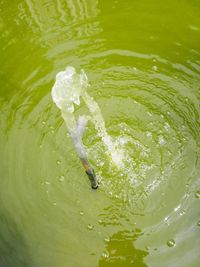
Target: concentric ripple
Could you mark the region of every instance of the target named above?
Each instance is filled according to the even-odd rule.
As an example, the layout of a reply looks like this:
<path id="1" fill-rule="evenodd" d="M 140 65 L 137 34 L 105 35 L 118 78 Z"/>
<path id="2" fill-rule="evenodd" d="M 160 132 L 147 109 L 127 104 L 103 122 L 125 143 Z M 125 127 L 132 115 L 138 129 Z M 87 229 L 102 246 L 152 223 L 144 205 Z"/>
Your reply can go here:
<path id="1" fill-rule="evenodd" d="M 142 195 L 142 201 L 149 199 L 150 195 L 164 194 L 169 186 L 179 186 L 180 194 L 184 194 L 186 185 L 190 177 L 197 166 L 199 145 L 199 115 L 198 102 L 195 96 L 192 92 L 190 76 L 189 78 L 185 72 L 185 80 L 178 79 L 183 74 L 173 70 L 173 65 L 164 60 L 148 59 L 152 64 L 152 68 L 145 72 L 135 67 L 129 67 L 117 66 L 104 69 L 102 78 L 103 82 L 101 88 L 97 88 L 99 96 L 97 100 L 101 107 L 106 120 L 107 130 L 113 137 L 118 148 L 123 151 L 123 156 L 124 168 L 119 172 L 105 156 L 105 152 L 100 140 L 97 136 L 92 136 L 89 131 L 85 140 L 90 150 L 90 154 L 97 169 L 103 186 L 109 193 L 119 198 L 133 202 Z M 166 63 L 169 71 L 173 72 L 173 77 L 168 73 L 162 73 L 158 69 L 164 69 Z M 110 91 L 108 95 L 103 95 L 106 90 Z M 193 72 L 193 76 L 198 75 L 198 73 Z M 99 86 L 98 80 L 94 82 Z M 90 133 L 90 139 L 87 138 Z"/>
<path id="2" fill-rule="evenodd" d="M 199 106 L 200 94 L 200 57 L 199 42 L 200 38 L 199 5 L 196 0 L 186 1 L 170 0 L 165 3 L 161 1 L 119 1 L 53 0 L 44 1 L 30 0 L 9 2 L 4 0 L 0 4 L 1 11 L 0 26 L 2 33 L 0 39 L 2 68 L 0 72 L 0 148 L 1 152 L 0 169 L 1 174 L 0 199 L 0 265 L 8 267 L 38 267 L 77 266 L 85 267 L 94 266 L 119 266 L 199 267 L 199 234 L 200 166 L 199 161 L 200 151 L 200 110 Z M 88 94 L 93 97 L 100 107 L 107 131 L 113 142 L 123 163 L 120 167 L 115 165 L 93 124 L 89 122 L 86 128 L 83 139 L 91 163 L 100 181 L 100 187 L 95 192 L 91 190 L 59 111 L 53 104 L 50 95 L 56 73 L 69 66 L 74 66 L 77 70 L 84 69 L 91 85 L 88 89 Z M 89 113 L 85 104 L 81 103 L 75 110 L 75 116 Z"/>

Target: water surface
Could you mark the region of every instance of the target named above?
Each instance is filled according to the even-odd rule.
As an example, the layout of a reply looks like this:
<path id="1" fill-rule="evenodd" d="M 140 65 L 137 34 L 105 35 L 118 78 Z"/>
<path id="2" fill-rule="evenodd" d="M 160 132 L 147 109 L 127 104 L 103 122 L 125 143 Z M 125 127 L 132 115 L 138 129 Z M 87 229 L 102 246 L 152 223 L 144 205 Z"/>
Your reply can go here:
<path id="1" fill-rule="evenodd" d="M 170 0 L 165 2 L 156 0 L 127 1 L 99 0 L 72 0 L 41 1 L 37 0 L 9 1 L 2 0 L 0 4 L 1 15 L 0 20 L 1 35 L 0 110 L 0 265 L 4 267 L 67 267 L 124 266 L 200 267 L 199 253 L 200 241 L 200 186 L 199 175 L 200 123 L 199 119 L 200 81 L 200 2 L 195 0 Z M 121 172 L 112 163 L 101 140 L 98 136 L 93 124 L 88 124 L 84 137 L 89 158 L 101 182 L 100 190 L 92 191 L 87 177 L 84 173 L 58 109 L 52 102 L 50 94 L 56 73 L 70 64 L 78 70 L 84 69 L 88 76 L 91 85 L 88 90 L 100 107 L 105 121 L 107 131 L 124 152 L 124 168 Z M 86 105 L 82 103 L 76 109 L 75 116 L 88 112 Z"/>

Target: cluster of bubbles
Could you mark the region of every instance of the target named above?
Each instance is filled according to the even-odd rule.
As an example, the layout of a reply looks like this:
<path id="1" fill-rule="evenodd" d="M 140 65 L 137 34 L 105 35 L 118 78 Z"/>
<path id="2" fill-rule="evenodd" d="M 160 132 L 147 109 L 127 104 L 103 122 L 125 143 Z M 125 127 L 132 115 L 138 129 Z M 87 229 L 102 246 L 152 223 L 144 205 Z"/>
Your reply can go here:
<path id="1" fill-rule="evenodd" d="M 102 90 L 106 88 L 109 93 L 102 101 L 100 96 L 97 101 L 103 102 L 102 106 L 108 134 L 110 135 L 121 164 L 114 164 L 108 152 L 102 144 L 102 140 L 97 135 L 93 136 L 92 131 L 88 131 L 89 137 L 85 137 L 85 141 L 88 147 L 89 154 L 101 182 L 101 186 L 113 197 L 122 199 L 125 202 L 144 208 L 147 203 L 145 203 L 149 196 L 163 198 L 170 186 L 175 187 L 180 185 L 180 190 L 185 192 L 182 197 L 187 196 L 185 188 L 187 184 L 193 181 L 193 172 L 196 167 L 198 158 L 197 157 L 199 146 L 198 133 L 199 129 L 198 116 L 199 118 L 198 102 L 192 91 L 189 76 L 184 80 L 178 79 L 178 75 L 182 75 L 177 69 L 175 78 L 163 72 L 159 74 L 157 69 L 153 68 L 148 72 L 126 67 L 115 67 L 109 68 L 108 72 L 104 71 L 105 76 Z M 188 164 L 191 158 L 191 164 Z"/>

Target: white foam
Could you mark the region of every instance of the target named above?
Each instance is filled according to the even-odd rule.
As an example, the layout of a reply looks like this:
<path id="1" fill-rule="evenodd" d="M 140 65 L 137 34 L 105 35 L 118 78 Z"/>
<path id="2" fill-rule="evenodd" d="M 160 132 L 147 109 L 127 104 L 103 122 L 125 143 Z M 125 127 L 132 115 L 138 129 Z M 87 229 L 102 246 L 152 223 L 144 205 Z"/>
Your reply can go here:
<path id="1" fill-rule="evenodd" d="M 59 72 L 56 76 L 56 80 L 54 85 L 52 89 L 52 98 L 58 108 L 65 112 L 73 113 L 74 111 L 74 104 L 79 105 L 80 103 L 80 97 L 85 87 L 86 89 L 87 83 L 87 77 L 82 69 L 81 74 L 77 74 L 75 68 L 73 67 L 68 67 L 63 71 Z"/>
<path id="2" fill-rule="evenodd" d="M 82 142 L 82 136 L 87 120 L 86 116 L 81 116 L 77 123 L 75 118 L 73 114 L 74 110 L 74 104 L 79 105 L 80 103 L 80 97 L 82 97 L 88 108 L 90 112 L 91 118 L 90 118 L 94 125 L 98 133 L 106 147 L 110 155 L 112 160 L 117 166 L 122 167 L 122 162 L 123 154 L 116 146 L 107 132 L 105 127 L 105 123 L 100 109 L 98 105 L 92 97 L 86 92 L 86 88 L 89 86 L 87 77 L 83 69 L 79 75 L 76 71 L 74 67 L 69 66 L 63 71 L 59 72 L 56 76 L 56 80 L 54 85 L 52 89 L 52 98 L 55 103 L 60 110 L 72 137 L 75 143 L 76 148 L 79 154 L 84 155 L 85 151 Z"/>

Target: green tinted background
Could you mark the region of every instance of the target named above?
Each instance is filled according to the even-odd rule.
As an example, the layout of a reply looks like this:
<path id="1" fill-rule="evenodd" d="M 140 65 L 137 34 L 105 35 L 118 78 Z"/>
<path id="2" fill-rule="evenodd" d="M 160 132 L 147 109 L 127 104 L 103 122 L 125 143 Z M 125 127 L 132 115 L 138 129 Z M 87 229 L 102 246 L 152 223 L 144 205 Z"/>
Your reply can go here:
<path id="1" fill-rule="evenodd" d="M 200 2 L 195 0 L 169 0 L 165 1 L 151 0 L 99 0 L 45 0 L 8 1 L 2 0 L 0 4 L 0 49 L 1 68 L 0 73 L 0 265 L 4 267 L 60 267 L 149 266 L 156 267 L 167 266 L 200 267 L 199 253 L 200 241 L 200 180 L 199 156 L 200 140 L 199 134 L 200 66 Z M 125 164 L 125 174 L 113 166 L 98 135 L 92 124 L 88 124 L 84 136 L 84 142 L 91 162 L 101 182 L 100 188 L 96 191 L 91 190 L 59 112 L 51 99 L 50 93 L 57 72 L 69 65 L 85 70 L 91 84 L 88 92 L 100 106 L 108 132 L 122 147 L 129 160 Z M 89 113 L 82 102 L 76 110 L 75 115 Z"/>

